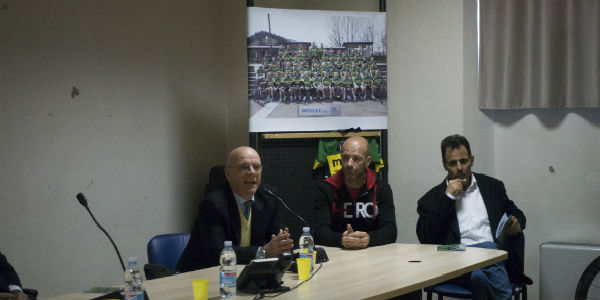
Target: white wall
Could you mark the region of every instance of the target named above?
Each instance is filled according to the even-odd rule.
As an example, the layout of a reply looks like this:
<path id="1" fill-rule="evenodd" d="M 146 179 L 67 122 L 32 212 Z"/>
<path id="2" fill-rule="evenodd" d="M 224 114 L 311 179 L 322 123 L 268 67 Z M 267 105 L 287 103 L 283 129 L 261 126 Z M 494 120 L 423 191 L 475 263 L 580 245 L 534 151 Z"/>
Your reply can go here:
<path id="1" fill-rule="evenodd" d="M 249 128 L 248 75 L 246 43 L 247 39 L 246 1 L 227 0 L 229 1 L 223 1 L 224 9 L 224 30 L 226 33 L 226 38 L 224 41 L 223 55 L 227 62 L 227 68 L 225 73 L 227 88 L 225 88 L 227 106 L 225 122 L 227 144 L 226 145 L 226 153 L 241 145 L 248 145 L 249 141 Z"/>
<path id="2" fill-rule="evenodd" d="M 82 192 L 87 195 L 91 209 L 119 246 L 123 256 L 137 256 L 146 263 L 145 243 L 155 234 L 189 231 L 207 176 L 208 168 L 224 160 L 226 142 L 224 125 L 226 113 L 223 41 L 223 14 L 221 1 L 178 1 L 176 5 L 169 1 L 4 1 L 7 7 L 0 11 L 0 175 L 0 248 L 18 270 L 25 285 L 39 289 L 42 297 L 84 290 L 93 286 L 106 286 L 120 283 L 123 277 L 109 240 L 95 226 L 86 211 L 75 199 L 75 193 Z M 72 87 L 76 87 L 81 95 L 71 98 Z"/>
<path id="3" fill-rule="evenodd" d="M 539 297 L 539 247 L 541 243 L 551 241 L 591 243 L 600 244 L 600 236 L 597 231 L 600 226 L 600 197 L 598 191 L 600 184 L 600 109 L 546 109 L 548 110 L 496 111 L 494 121 L 494 147 L 496 176 L 504 181 L 509 197 L 518 203 L 527 216 L 526 241 L 526 273 L 531 276 L 536 283 L 531 290 L 532 300 Z M 549 171 L 551 166 L 555 172 Z"/>
<path id="4" fill-rule="evenodd" d="M 389 180 L 393 190 L 396 208 L 399 242 L 418 242 L 415 232 L 417 219 L 416 202 L 426 191 L 443 180 L 445 175 L 442 167 L 439 143 L 446 135 L 463 132 L 463 34 L 462 7 L 461 2 L 451 1 L 417 1 L 388 1 L 387 6 L 388 34 L 388 73 L 389 99 L 388 103 L 389 153 Z"/>

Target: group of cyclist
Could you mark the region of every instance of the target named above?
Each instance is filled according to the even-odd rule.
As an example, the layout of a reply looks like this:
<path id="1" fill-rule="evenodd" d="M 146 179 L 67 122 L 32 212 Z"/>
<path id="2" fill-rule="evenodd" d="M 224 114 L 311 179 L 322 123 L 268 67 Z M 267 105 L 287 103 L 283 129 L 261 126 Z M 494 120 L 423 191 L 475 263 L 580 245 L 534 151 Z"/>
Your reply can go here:
<path id="1" fill-rule="evenodd" d="M 268 102 L 274 101 L 287 102 L 298 102 L 332 100 L 355 101 L 370 99 L 383 101 L 386 96 L 386 81 L 377 68 L 374 56 L 364 56 L 360 49 L 326 49 L 316 47 L 314 43 L 309 49 L 292 49 L 287 46 L 279 49 L 276 58 L 269 53 L 265 55 L 263 63 L 258 65 L 256 72 L 255 91 L 255 100 L 262 99 Z"/>

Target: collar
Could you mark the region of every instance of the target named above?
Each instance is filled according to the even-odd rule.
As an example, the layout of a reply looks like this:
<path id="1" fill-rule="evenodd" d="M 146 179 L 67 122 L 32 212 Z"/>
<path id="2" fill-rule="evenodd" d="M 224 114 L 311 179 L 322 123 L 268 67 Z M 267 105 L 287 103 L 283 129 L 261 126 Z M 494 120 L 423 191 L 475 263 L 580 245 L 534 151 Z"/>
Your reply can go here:
<path id="1" fill-rule="evenodd" d="M 245 202 L 248 201 L 241 196 L 234 192 L 233 191 L 234 200 L 235 198 L 236 202 L 240 208 L 244 208 Z M 254 194 L 250 200 L 253 201 L 255 200 L 255 197 Z"/>
<path id="2" fill-rule="evenodd" d="M 325 181 L 336 188 L 338 190 L 343 188 L 345 184 L 344 183 L 344 175 L 342 170 L 337 171 L 333 176 L 328 177 Z M 370 190 L 375 185 L 376 181 L 376 176 L 375 171 L 367 167 L 365 168 L 366 176 L 366 180 L 365 184 L 368 190 L 369 189 Z"/>
<path id="3" fill-rule="evenodd" d="M 469 187 L 468 186 L 466 193 L 467 191 L 467 193 L 472 191 L 478 187 L 477 184 L 476 178 L 475 177 L 473 172 L 471 178 L 471 183 Z"/>

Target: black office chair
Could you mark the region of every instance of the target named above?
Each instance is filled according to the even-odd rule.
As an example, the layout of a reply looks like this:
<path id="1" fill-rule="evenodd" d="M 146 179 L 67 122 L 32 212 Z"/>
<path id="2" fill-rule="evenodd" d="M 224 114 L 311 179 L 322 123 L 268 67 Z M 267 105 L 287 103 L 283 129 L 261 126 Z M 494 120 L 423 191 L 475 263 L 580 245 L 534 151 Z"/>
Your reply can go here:
<path id="1" fill-rule="evenodd" d="M 27 288 L 23 288 L 23 292 L 28 296 L 29 300 L 37 300 L 38 292 L 36 289 Z"/>
<path id="2" fill-rule="evenodd" d="M 217 165 L 217 166 L 212 167 L 209 172 L 209 178 L 208 182 L 205 186 L 205 195 L 207 195 L 210 191 L 227 186 L 227 182 L 225 174 L 225 166 L 221 165 Z"/>

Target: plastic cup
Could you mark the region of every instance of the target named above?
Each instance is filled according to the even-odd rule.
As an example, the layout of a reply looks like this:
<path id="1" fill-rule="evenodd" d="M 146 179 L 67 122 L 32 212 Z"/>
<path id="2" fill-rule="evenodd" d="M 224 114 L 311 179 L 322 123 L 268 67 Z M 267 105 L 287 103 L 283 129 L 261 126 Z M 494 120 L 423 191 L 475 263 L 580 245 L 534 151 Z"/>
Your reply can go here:
<path id="1" fill-rule="evenodd" d="M 308 280 L 310 277 L 310 273 L 312 260 L 309 258 L 298 258 L 296 259 L 297 263 L 298 274 L 299 280 Z"/>
<path id="2" fill-rule="evenodd" d="M 208 288 L 208 286 L 209 280 L 203 279 L 196 279 L 192 281 L 193 286 L 193 290 L 194 300 L 207 300 Z"/>
<path id="3" fill-rule="evenodd" d="M 312 265 L 313 271 L 316 263 L 317 251 L 318 250 L 313 250 L 313 253 L 311 259 L 312 257 Z M 306 254 L 305 255 L 308 253 L 308 249 L 303 249 L 299 252 L 302 254 Z"/>

